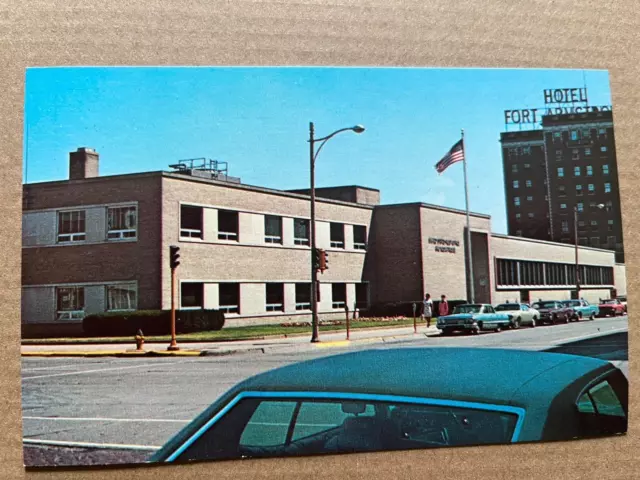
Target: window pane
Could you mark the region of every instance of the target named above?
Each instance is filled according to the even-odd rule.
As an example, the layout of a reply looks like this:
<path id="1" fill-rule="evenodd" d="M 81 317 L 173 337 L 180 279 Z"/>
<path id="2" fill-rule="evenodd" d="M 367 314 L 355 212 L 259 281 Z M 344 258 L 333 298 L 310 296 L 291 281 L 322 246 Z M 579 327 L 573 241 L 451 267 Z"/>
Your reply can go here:
<path id="1" fill-rule="evenodd" d="M 293 441 L 333 429 L 340 427 L 347 418 L 353 418 L 354 415 L 344 411 L 340 402 L 319 402 L 305 401 L 301 405 L 296 422 L 292 439 Z M 355 405 L 354 408 L 362 409 L 362 413 L 358 413 L 358 418 L 364 418 L 369 417 L 369 421 L 375 414 L 375 410 L 373 405 L 362 402 L 362 406 Z"/>
<path id="2" fill-rule="evenodd" d="M 107 310 L 136 310 L 136 289 L 135 285 L 112 285 L 107 287 Z"/>
<path id="3" fill-rule="evenodd" d="M 282 226 L 282 218 L 277 216 L 265 216 L 265 235 L 270 237 L 274 237 L 281 238 Z"/>
<path id="4" fill-rule="evenodd" d="M 296 243 L 301 244 L 308 244 L 310 237 L 310 229 L 309 220 L 303 219 L 294 219 L 294 236 Z"/>
<path id="5" fill-rule="evenodd" d="M 203 306 L 204 287 L 203 283 L 186 282 L 181 284 L 181 307 L 198 307 L 202 308 Z"/>
<path id="6" fill-rule="evenodd" d="M 624 410 L 619 400 L 610 384 L 606 381 L 594 387 L 589 392 L 600 415 L 620 416 L 623 417 L 625 416 Z"/>
<path id="7" fill-rule="evenodd" d="M 296 401 L 283 402 L 271 401 L 264 401 L 259 404 L 246 426 L 240 438 L 240 446 L 275 446 L 284 445 L 293 413 L 296 406 Z"/>
<path id="8" fill-rule="evenodd" d="M 239 313 L 240 293 L 240 283 L 219 283 L 219 303 L 220 309 L 227 313 Z"/>
<path id="9" fill-rule="evenodd" d="M 185 229 L 202 230 L 202 208 L 193 206 L 181 205 L 181 229 Z"/>

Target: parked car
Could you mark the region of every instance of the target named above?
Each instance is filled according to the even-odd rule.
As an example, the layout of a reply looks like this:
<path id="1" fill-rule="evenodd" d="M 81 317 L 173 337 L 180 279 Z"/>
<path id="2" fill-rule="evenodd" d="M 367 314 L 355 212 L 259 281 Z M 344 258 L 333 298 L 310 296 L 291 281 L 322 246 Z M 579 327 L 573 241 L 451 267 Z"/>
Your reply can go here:
<path id="1" fill-rule="evenodd" d="M 511 316 L 504 313 L 497 313 L 490 304 L 465 304 L 454 307 L 453 314 L 437 318 L 436 327 L 445 335 L 458 331 L 468 332 L 476 334 L 483 330 L 490 330 L 499 331 L 504 328 L 508 328 L 511 323 Z"/>
<path id="2" fill-rule="evenodd" d="M 148 462 L 178 462 L 259 457 L 278 457 L 335 453 L 421 449 L 453 446 L 565 440 L 626 433 L 627 429 L 628 403 L 628 380 L 611 362 L 589 357 L 510 349 L 437 347 L 433 348 L 373 349 L 314 359 L 269 371 L 245 380 L 224 394 L 154 454 Z M 498 371 L 499 375 L 486 375 Z"/>
<path id="3" fill-rule="evenodd" d="M 536 310 L 523 303 L 507 303 L 503 304 L 500 304 L 495 307 L 495 312 L 505 313 L 511 315 L 512 319 L 510 327 L 516 329 L 523 325 L 528 325 L 532 327 L 536 327 L 536 323 L 540 317 L 540 313 Z"/>
<path id="4" fill-rule="evenodd" d="M 585 318 L 592 320 L 599 314 L 599 309 L 597 305 L 592 305 L 587 301 L 583 299 L 573 299 L 561 302 L 564 306 L 573 310 L 574 314 L 571 320 L 575 321 L 579 321 Z"/>
<path id="5" fill-rule="evenodd" d="M 626 314 L 627 312 L 627 297 L 626 295 L 624 296 L 618 296 L 617 298 L 624 306 L 624 310 Z"/>
<path id="6" fill-rule="evenodd" d="M 608 316 L 625 315 L 625 307 L 619 299 L 607 299 L 603 301 L 602 300 L 599 306 L 600 316 Z"/>
<path id="7" fill-rule="evenodd" d="M 563 305 L 560 301 L 540 301 L 534 303 L 531 307 L 539 311 L 541 324 L 569 323 L 570 319 L 575 315 L 572 309 Z"/>

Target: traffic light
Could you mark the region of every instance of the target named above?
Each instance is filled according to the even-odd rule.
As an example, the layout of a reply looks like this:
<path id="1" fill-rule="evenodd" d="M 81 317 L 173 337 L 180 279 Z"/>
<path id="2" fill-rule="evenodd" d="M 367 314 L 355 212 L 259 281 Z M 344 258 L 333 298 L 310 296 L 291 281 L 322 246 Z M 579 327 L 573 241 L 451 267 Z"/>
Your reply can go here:
<path id="1" fill-rule="evenodd" d="M 328 252 L 324 250 L 320 250 L 319 270 L 322 273 L 329 268 L 329 264 L 328 260 L 329 260 L 328 256 Z"/>
<path id="2" fill-rule="evenodd" d="M 321 250 L 316 248 L 312 253 L 312 265 L 315 270 L 319 270 L 320 268 L 321 254 Z"/>
<path id="3" fill-rule="evenodd" d="M 177 246 L 170 246 L 170 268 L 173 269 L 177 268 L 180 264 L 179 258 L 180 258 L 179 252 L 180 248 Z"/>

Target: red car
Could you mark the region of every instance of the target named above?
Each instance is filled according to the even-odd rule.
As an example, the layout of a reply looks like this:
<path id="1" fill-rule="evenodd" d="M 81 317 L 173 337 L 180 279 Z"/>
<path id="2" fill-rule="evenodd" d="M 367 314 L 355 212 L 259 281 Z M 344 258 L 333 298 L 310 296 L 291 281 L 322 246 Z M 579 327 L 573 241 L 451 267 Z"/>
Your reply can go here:
<path id="1" fill-rule="evenodd" d="M 599 312 L 600 316 L 610 316 L 625 315 L 625 307 L 619 299 L 606 299 L 608 300 L 601 301 L 599 305 Z"/>

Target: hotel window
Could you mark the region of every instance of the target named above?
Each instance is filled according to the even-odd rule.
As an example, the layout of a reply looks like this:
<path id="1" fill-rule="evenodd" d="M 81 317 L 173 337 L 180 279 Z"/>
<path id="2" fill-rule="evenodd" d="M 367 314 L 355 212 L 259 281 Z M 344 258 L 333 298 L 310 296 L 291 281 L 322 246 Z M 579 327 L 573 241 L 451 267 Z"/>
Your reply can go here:
<path id="1" fill-rule="evenodd" d="M 590 222 L 591 226 L 596 226 L 598 225 L 597 220 L 591 220 Z"/>
<path id="2" fill-rule="evenodd" d="M 557 173 L 558 177 L 564 177 L 564 168 L 562 167 L 558 167 L 557 169 Z"/>
<path id="3" fill-rule="evenodd" d="M 599 135 L 606 135 L 606 129 L 602 128 L 598 130 Z"/>
<path id="4" fill-rule="evenodd" d="M 269 215 L 265 215 L 264 219 L 265 223 L 265 243 L 278 244 L 282 244 L 282 217 Z"/>
<path id="5" fill-rule="evenodd" d="M 330 246 L 333 248 L 345 248 L 344 239 L 344 224 L 340 223 L 333 223 L 333 221 L 330 225 Z"/>
<path id="6" fill-rule="evenodd" d="M 266 312 L 280 311 L 284 311 L 284 284 L 280 283 L 267 283 L 265 288 L 266 290 Z"/>
<path id="7" fill-rule="evenodd" d="M 581 168 L 579 166 L 575 166 L 577 167 L 574 167 L 574 175 L 575 177 L 579 177 L 581 174 Z"/>
<path id="8" fill-rule="evenodd" d="M 579 221 L 578 224 L 579 230 L 584 230 L 585 228 L 585 221 Z"/>
<path id="9" fill-rule="evenodd" d="M 601 152 L 605 152 L 607 151 L 607 147 L 605 146 L 601 146 Z"/>
<path id="10" fill-rule="evenodd" d="M 579 237 L 579 244 L 583 246 L 588 246 L 588 238 L 586 237 Z"/>
<path id="11" fill-rule="evenodd" d="M 526 187 L 528 188 L 532 187 L 532 181 L 530 180 L 526 180 Z"/>
<path id="12" fill-rule="evenodd" d="M 344 308 L 346 304 L 346 283 L 332 283 L 332 308 Z"/>
<path id="13" fill-rule="evenodd" d="M 591 155 L 591 148 L 585 148 L 585 156 L 587 156 Z"/>
<path id="14" fill-rule="evenodd" d="M 515 164 L 513 164 L 512 167 L 512 171 L 513 173 L 517 173 L 518 171 L 518 166 Z"/>
<path id="15" fill-rule="evenodd" d="M 296 310 L 307 310 L 311 309 L 311 283 L 295 283 L 295 294 Z"/>
<path id="16" fill-rule="evenodd" d="M 219 210 L 218 213 L 218 239 L 225 240 L 238 240 L 239 230 L 239 216 L 237 211 Z"/>
<path id="17" fill-rule="evenodd" d="M 129 284 L 125 285 L 108 285 L 106 289 L 107 299 L 107 311 L 119 311 L 136 310 L 137 306 L 137 293 L 135 284 Z"/>
<path id="18" fill-rule="evenodd" d="M 609 173 L 609 166 L 610 165 L 606 164 L 602 166 L 603 175 L 608 175 Z"/>
<path id="19" fill-rule="evenodd" d="M 366 226 L 358 225 L 354 225 L 353 227 L 354 249 L 361 250 L 366 250 L 367 238 Z"/>
<path id="20" fill-rule="evenodd" d="M 204 308 L 204 284 L 201 282 L 183 282 L 181 285 L 181 299 L 180 304 L 182 308 Z"/>
<path id="21" fill-rule="evenodd" d="M 58 320 L 78 320 L 84 318 L 84 310 L 85 306 L 84 291 L 84 287 L 56 287 L 57 317 Z"/>
<path id="22" fill-rule="evenodd" d="M 569 231 L 568 221 L 566 220 L 562 220 L 561 225 L 562 234 L 563 233 L 568 233 Z"/>
<path id="23" fill-rule="evenodd" d="M 610 193 L 611 191 L 611 184 L 609 183 L 605 183 L 604 185 L 604 189 L 605 193 Z"/>
<path id="24" fill-rule="evenodd" d="M 514 189 L 518 189 L 519 187 L 519 182 L 518 180 L 514 180 L 513 183 L 513 187 Z"/>
<path id="25" fill-rule="evenodd" d="M 561 196 L 566 196 L 566 188 L 564 185 L 560 185 L 556 188 L 558 188 L 558 195 Z"/>
<path id="26" fill-rule="evenodd" d="M 524 166 L 525 169 L 529 169 L 530 168 L 530 164 L 529 163 L 525 163 Z"/>
<path id="27" fill-rule="evenodd" d="M 530 218 L 534 218 L 534 213 L 528 213 L 528 217 Z"/>
<path id="28" fill-rule="evenodd" d="M 516 236 L 522 236 L 522 232 L 523 234 L 522 230 L 516 230 Z"/>
<path id="29" fill-rule="evenodd" d="M 553 138 L 554 136 L 554 141 L 560 141 L 562 137 L 562 133 L 560 132 L 554 132 Z"/>
<path id="30" fill-rule="evenodd" d="M 572 141 L 577 141 L 578 139 L 578 132 L 574 130 L 573 129 L 570 133 L 570 137 Z"/>
<path id="31" fill-rule="evenodd" d="M 219 283 L 219 309 L 225 313 L 240 313 L 240 283 Z"/>
<path id="32" fill-rule="evenodd" d="M 579 150 L 577 149 L 573 149 L 572 152 L 572 160 L 579 160 L 580 156 L 579 154 Z"/>
<path id="33" fill-rule="evenodd" d="M 522 148 L 522 154 L 525 155 L 530 155 L 531 153 L 531 147 L 529 146 Z"/>
<path id="34" fill-rule="evenodd" d="M 202 238 L 203 224 L 203 211 L 202 207 L 191 206 L 187 205 L 182 205 L 180 211 L 180 238 Z"/>
<path id="35" fill-rule="evenodd" d="M 590 164 L 589 166 L 586 166 L 586 175 L 588 176 L 592 176 L 593 174 L 593 168 Z"/>
<path id="36" fill-rule="evenodd" d="M 516 219 L 520 219 L 521 218 L 521 214 L 520 213 L 516 213 L 515 217 Z"/>
<path id="37" fill-rule="evenodd" d="M 368 283 L 356 283 L 355 286 L 355 308 L 362 309 L 366 308 L 368 305 Z"/>
<path id="38" fill-rule="evenodd" d="M 294 219 L 294 245 L 310 245 L 310 221 L 306 219 Z"/>
<path id="39" fill-rule="evenodd" d="M 616 237 L 614 236 L 608 236 L 607 239 L 607 246 L 612 249 L 615 248 L 616 241 Z"/>
<path id="40" fill-rule="evenodd" d="M 560 205 L 560 209 L 565 209 L 567 208 L 567 204 L 565 203 L 561 203 Z"/>
<path id="41" fill-rule="evenodd" d="M 583 191 L 582 189 L 582 185 L 578 185 L 580 184 L 576 185 L 576 195 L 582 195 Z"/>
<path id="42" fill-rule="evenodd" d="M 584 206 L 582 202 L 578 203 L 577 204 L 577 210 L 578 212 L 582 212 L 584 210 Z"/>
<path id="43" fill-rule="evenodd" d="M 531 196 L 527 196 L 527 201 L 533 201 L 533 197 Z"/>
<path id="44" fill-rule="evenodd" d="M 514 197 L 514 205 L 516 206 L 520 206 L 520 197 Z"/>
<path id="45" fill-rule="evenodd" d="M 612 219 L 608 220 L 608 231 L 613 231 L 614 227 L 613 229 L 614 224 L 614 220 L 610 220 Z"/>
<path id="46" fill-rule="evenodd" d="M 83 210 L 58 212 L 58 233 L 57 238 L 58 242 L 77 242 L 86 240 L 85 221 L 85 211 Z"/>
<path id="47" fill-rule="evenodd" d="M 107 238 L 111 240 L 118 239 L 126 239 L 135 238 L 137 234 L 137 206 L 127 206 L 125 207 L 107 207 Z"/>
<path id="48" fill-rule="evenodd" d="M 592 247 L 599 247 L 599 237 L 591 237 L 591 242 L 590 242 Z M 595 284 L 590 282 L 589 282 L 591 284 Z"/>
<path id="49" fill-rule="evenodd" d="M 594 194 L 595 192 L 595 185 L 593 184 L 588 184 L 588 190 L 590 194 Z"/>
<path id="50" fill-rule="evenodd" d="M 613 205 L 613 201 L 612 200 L 608 200 L 605 205 L 606 205 L 607 210 L 608 210 L 612 209 Z"/>

